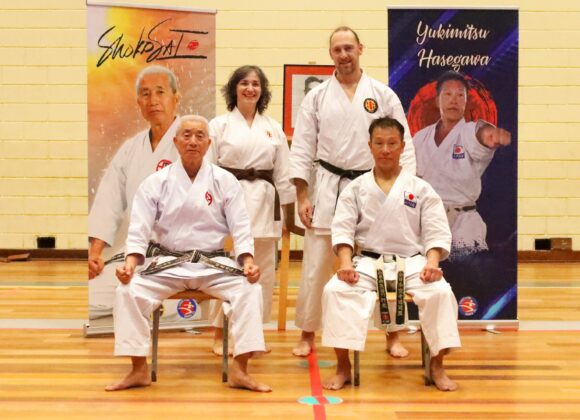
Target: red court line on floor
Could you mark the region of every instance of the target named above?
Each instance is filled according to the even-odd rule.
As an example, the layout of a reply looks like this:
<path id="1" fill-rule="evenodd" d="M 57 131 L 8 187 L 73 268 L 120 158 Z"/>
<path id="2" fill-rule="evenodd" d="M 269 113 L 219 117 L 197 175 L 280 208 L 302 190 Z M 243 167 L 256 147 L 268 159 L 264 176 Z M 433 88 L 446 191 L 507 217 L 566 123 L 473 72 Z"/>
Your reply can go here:
<path id="1" fill-rule="evenodd" d="M 323 395 L 323 390 L 321 382 L 320 371 L 318 365 L 317 357 L 315 347 L 316 346 L 312 345 L 312 350 L 308 357 L 309 367 L 309 372 L 312 396 L 313 396 L 320 402 L 327 402 L 326 398 Z M 314 417 L 315 420 L 326 420 L 325 409 L 323 403 L 318 405 L 313 405 Z"/>

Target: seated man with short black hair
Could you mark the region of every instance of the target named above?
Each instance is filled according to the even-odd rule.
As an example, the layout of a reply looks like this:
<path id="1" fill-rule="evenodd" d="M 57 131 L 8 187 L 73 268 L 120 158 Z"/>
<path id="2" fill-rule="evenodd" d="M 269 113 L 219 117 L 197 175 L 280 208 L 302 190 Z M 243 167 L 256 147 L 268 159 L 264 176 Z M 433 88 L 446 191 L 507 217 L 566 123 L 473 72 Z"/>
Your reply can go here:
<path id="1" fill-rule="evenodd" d="M 350 183 L 340 195 L 332 225 L 332 245 L 340 260 L 340 268 L 323 290 L 323 326 L 322 345 L 336 348 L 337 362 L 336 374 L 324 382 L 325 389 L 339 389 L 351 381 L 351 367 L 348 350 L 364 351 L 368 323 L 376 302 L 377 270 L 382 270 L 386 280 L 395 278 L 396 260 L 401 259 L 405 262 L 405 288 L 419 308 L 419 316 L 424 334 L 432 356 L 430 367 L 431 377 L 438 389 L 446 391 L 456 390 L 457 386 L 447 375 L 443 367 L 443 358 L 449 349 L 461 347 L 457 323 L 457 303 L 450 286 L 443 278 L 438 262 L 449 254 L 451 235 L 442 201 L 428 183 L 402 170 L 399 160 L 404 148 L 404 128 L 396 119 L 385 117 L 373 121 L 369 128 L 370 138 L 369 145 L 375 164 L 373 169 Z M 355 242 L 363 253 L 352 260 Z M 377 259 L 364 255 L 377 255 Z"/>

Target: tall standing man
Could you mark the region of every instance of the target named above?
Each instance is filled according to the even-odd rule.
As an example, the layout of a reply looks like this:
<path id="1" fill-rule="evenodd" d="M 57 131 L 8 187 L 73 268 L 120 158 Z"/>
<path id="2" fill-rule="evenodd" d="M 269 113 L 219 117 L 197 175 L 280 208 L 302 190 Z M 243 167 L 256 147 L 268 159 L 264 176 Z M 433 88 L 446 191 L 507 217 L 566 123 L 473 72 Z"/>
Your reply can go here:
<path id="1" fill-rule="evenodd" d="M 372 168 L 373 160 L 368 147 L 368 128 L 373 120 L 386 116 L 397 119 L 405 128 L 405 133 L 409 133 L 407 122 L 400 100 L 392 90 L 382 83 L 369 77 L 360 67 L 359 59 L 363 52 L 363 47 L 355 31 L 344 26 L 334 30 L 330 36 L 329 54 L 336 68 L 333 76 L 310 91 L 300 106 L 293 138 L 290 157 L 290 177 L 296 186 L 299 216 L 305 228 L 302 275 L 296 309 L 296 324 L 302 331 L 301 339 L 292 352 L 298 356 L 306 356 L 311 352 L 316 331 L 321 327 L 321 301 L 323 287 L 332 275 L 334 259 L 331 242 L 330 228 L 339 193 L 349 182 Z M 402 167 L 410 173 L 415 174 L 415 158 L 411 138 L 406 134 L 405 148 L 401 158 Z M 395 357 L 404 357 L 409 353 L 399 342 L 397 334 L 392 330 L 387 346 L 389 353 Z"/>
<path id="2" fill-rule="evenodd" d="M 102 178 L 89 214 L 89 239 L 90 243 L 88 256 L 89 278 L 90 318 L 112 315 L 115 288 L 118 283 L 115 274 L 115 264 L 104 267 L 104 260 L 116 254 L 123 252 L 133 198 L 140 183 L 149 175 L 177 160 L 178 154 L 173 143 L 178 122 L 176 111 L 180 98 L 176 76 L 171 70 L 162 66 L 157 65 L 144 68 L 137 77 L 136 82 L 137 103 L 143 117 L 149 124 L 149 128 L 140 132 L 125 142 L 116 153 Z"/>

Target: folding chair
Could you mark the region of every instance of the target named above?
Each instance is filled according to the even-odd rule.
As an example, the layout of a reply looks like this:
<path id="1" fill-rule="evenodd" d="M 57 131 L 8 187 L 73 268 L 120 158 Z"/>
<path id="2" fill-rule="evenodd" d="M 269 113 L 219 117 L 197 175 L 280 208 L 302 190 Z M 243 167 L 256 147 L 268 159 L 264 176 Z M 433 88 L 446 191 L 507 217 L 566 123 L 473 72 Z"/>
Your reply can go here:
<path id="1" fill-rule="evenodd" d="M 152 365 L 151 378 L 153 382 L 157 382 L 157 356 L 158 350 L 159 328 L 160 315 L 161 305 L 153 312 L 152 344 Z M 199 303 L 208 300 L 216 298 L 198 290 L 185 290 L 169 297 L 166 299 L 174 299 L 178 300 L 183 299 L 192 299 Z M 228 319 L 224 313 L 223 334 L 224 337 L 223 342 L 222 377 L 222 382 L 227 382 L 228 378 Z"/>
<path id="2" fill-rule="evenodd" d="M 429 348 L 424 336 L 422 329 L 421 332 L 421 343 L 422 365 L 424 369 L 424 381 L 426 386 L 433 383 L 430 372 L 430 367 L 431 357 Z M 354 351 L 354 386 L 360 386 L 360 351 Z M 396 292 L 387 292 L 387 300 L 395 302 L 396 298 Z M 412 298 L 409 294 L 405 294 L 405 302 L 413 302 Z"/>

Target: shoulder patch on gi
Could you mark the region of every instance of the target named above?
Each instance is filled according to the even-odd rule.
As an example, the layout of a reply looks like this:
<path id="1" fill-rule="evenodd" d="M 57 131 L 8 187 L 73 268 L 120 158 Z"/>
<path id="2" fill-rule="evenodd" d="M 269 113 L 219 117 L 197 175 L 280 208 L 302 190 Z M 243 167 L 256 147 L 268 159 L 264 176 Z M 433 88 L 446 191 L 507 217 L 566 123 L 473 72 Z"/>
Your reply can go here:
<path id="1" fill-rule="evenodd" d="M 205 197 L 206 201 L 207 201 L 209 207 L 213 202 L 213 197 L 208 190 L 207 192 L 206 190 Z"/>
<path id="2" fill-rule="evenodd" d="M 271 131 L 267 130 L 266 129 L 266 133 L 269 138 L 272 138 L 273 136 Z"/>
<path id="3" fill-rule="evenodd" d="M 366 98 L 363 103 L 364 109 L 369 113 L 375 113 L 378 109 L 378 104 L 376 100 L 372 98 Z"/>
<path id="4" fill-rule="evenodd" d="M 172 163 L 171 161 L 166 159 L 163 159 L 159 161 L 156 167 L 156 171 L 158 171 L 171 164 Z"/>
<path id="5" fill-rule="evenodd" d="M 404 192 L 404 204 L 409 207 L 414 208 L 416 207 L 417 203 L 417 196 L 411 192 L 405 191 Z"/>
<path id="6" fill-rule="evenodd" d="M 465 153 L 464 146 L 462 145 L 456 144 L 453 147 L 452 159 L 464 159 L 465 157 Z"/>

